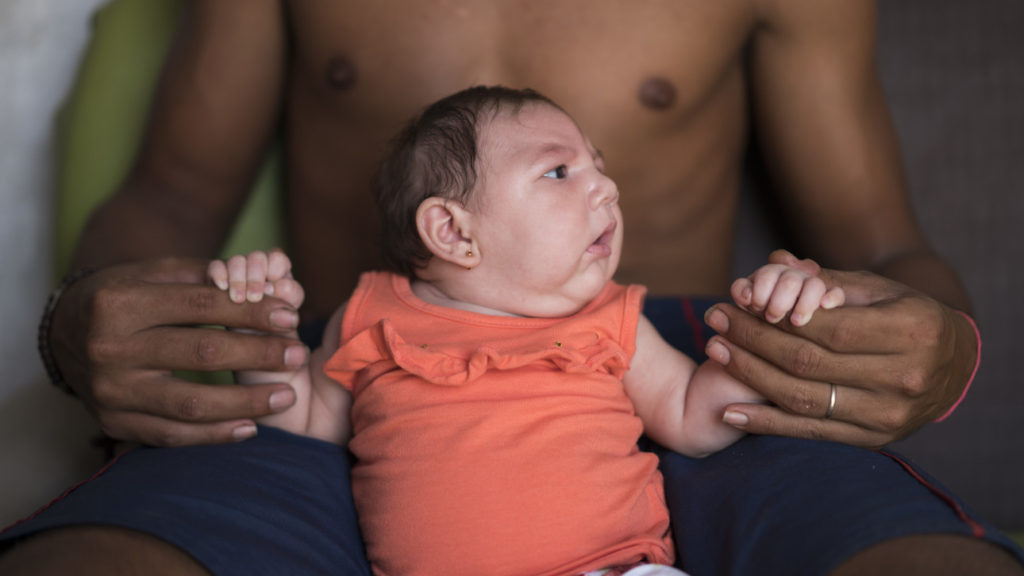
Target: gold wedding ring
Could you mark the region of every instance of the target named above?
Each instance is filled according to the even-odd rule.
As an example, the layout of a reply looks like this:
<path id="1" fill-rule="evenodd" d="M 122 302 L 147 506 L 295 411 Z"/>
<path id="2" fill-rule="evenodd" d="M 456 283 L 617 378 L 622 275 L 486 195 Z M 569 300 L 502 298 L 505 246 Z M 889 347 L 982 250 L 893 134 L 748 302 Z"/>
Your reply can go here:
<path id="1" fill-rule="evenodd" d="M 830 395 L 829 404 L 826 412 L 823 419 L 830 419 L 833 415 L 836 404 L 837 394 L 837 389 L 836 384 L 830 382 Z"/>

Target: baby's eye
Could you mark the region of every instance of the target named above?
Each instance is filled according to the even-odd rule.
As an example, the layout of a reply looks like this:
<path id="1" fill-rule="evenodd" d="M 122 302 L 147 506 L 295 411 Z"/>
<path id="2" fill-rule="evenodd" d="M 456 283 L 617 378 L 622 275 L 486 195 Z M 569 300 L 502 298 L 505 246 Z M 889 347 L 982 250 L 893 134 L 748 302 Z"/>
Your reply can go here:
<path id="1" fill-rule="evenodd" d="M 562 179 L 566 178 L 568 171 L 567 166 L 563 164 L 545 173 L 544 173 L 543 177 L 547 178 Z"/>

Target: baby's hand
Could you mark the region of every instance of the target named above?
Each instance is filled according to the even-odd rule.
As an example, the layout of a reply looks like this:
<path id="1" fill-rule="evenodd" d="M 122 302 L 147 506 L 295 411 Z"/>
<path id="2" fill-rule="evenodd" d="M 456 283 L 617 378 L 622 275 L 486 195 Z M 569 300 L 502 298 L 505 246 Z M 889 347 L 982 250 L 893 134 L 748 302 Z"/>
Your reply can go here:
<path id="1" fill-rule="evenodd" d="M 832 309 L 845 303 L 845 295 L 841 287 L 828 288 L 816 274 L 820 267 L 811 260 L 803 260 L 798 267 L 779 264 L 770 264 L 763 266 L 746 278 L 739 278 L 732 284 L 731 293 L 734 301 L 740 306 L 754 313 L 763 313 L 765 320 L 773 325 L 789 314 L 791 323 L 795 326 L 802 326 L 808 324 L 817 308 Z"/>
<path id="2" fill-rule="evenodd" d="M 221 289 L 228 291 L 231 300 L 240 303 L 245 301 L 258 302 L 266 295 L 282 299 L 298 309 L 304 299 L 304 291 L 300 284 L 292 278 L 290 259 L 281 251 L 276 249 L 269 252 L 255 251 L 246 256 L 236 255 L 225 261 L 213 260 L 208 267 L 208 278 Z"/>

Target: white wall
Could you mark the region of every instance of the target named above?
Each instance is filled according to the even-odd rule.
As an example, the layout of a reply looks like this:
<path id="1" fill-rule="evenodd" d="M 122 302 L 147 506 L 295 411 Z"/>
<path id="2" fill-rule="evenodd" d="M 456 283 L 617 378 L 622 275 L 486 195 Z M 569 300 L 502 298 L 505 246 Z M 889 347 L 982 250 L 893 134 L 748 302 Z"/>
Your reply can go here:
<path id="1" fill-rule="evenodd" d="M 53 117 L 71 82 L 88 34 L 90 15 L 103 0 L 0 0 L 0 296 L 0 369 L 0 471 L 0 526 L 8 524 L 72 482 L 96 460 L 88 448 L 89 424 L 83 410 L 72 401 L 62 401 L 57 393 L 48 389 L 35 350 L 35 327 L 51 285 L 50 204 L 54 180 L 52 172 Z M 79 441 L 68 447 L 68 433 L 79 433 Z M 12 474 L 8 471 L 32 469 L 34 474 Z"/>

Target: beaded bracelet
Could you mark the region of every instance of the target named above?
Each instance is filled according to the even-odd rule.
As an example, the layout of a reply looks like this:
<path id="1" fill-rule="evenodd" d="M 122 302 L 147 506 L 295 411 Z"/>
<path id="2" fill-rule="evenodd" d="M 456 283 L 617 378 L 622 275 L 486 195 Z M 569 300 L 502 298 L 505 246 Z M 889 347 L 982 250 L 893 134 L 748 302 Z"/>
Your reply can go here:
<path id="1" fill-rule="evenodd" d="M 38 327 L 37 340 L 38 351 L 43 365 L 49 379 L 55 387 L 72 396 L 77 395 L 64 379 L 49 344 L 53 315 L 63 293 L 76 282 L 90 275 L 96 271 L 94 268 L 82 268 L 66 275 L 49 296 Z"/>
<path id="2" fill-rule="evenodd" d="M 963 311 L 957 310 L 955 311 L 968 320 L 975 333 L 977 349 L 976 362 L 968 381 L 956 402 L 941 416 L 934 421 L 941 422 L 947 418 L 957 409 L 964 399 L 974 380 L 981 362 L 981 354 L 982 342 L 980 332 L 973 318 Z"/>

